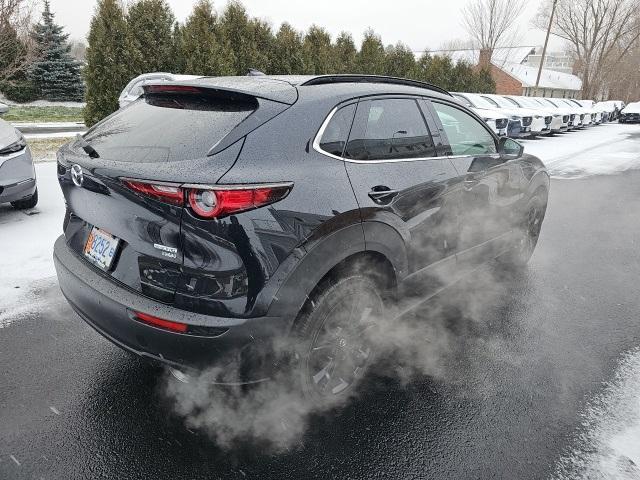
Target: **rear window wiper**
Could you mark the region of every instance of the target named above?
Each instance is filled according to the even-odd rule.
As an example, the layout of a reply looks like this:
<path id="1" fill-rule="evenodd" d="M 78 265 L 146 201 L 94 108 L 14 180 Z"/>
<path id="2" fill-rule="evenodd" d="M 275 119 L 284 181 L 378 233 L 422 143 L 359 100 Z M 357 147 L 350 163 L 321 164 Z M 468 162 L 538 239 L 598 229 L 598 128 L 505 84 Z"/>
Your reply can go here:
<path id="1" fill-rule="evenodd" d="M 92 158 L 100 158 L 100 156 L 96 150 L 79 134 L 76 137 L 76 143 Z"/>

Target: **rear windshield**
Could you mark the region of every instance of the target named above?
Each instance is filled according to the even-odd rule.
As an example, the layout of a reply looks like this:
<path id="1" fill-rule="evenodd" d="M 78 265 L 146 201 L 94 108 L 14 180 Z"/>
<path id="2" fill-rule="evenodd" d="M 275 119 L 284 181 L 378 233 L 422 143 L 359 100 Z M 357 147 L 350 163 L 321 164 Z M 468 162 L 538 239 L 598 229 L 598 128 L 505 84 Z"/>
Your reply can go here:
<path id="1" fill-rule="evenodd" d="M 225 99 L 206 96 L 154 94 L 141 98 L 90 130 L 84 139 L 98 152 L 101 158 L 113 160 L 144 163 L 180 161 L 204 157 L 212 147 L 252 113 L 258 107 L 256 102 Z"/>

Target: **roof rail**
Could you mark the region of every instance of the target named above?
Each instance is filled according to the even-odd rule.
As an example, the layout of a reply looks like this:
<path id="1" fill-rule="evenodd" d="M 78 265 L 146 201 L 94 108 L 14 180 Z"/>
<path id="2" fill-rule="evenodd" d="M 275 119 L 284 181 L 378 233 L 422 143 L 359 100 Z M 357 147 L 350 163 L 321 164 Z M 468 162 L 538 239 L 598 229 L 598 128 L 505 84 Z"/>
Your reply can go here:
<path id="1" fill-rule="evenodd" d="M 383 83 L 408 86 L 427 89 L 451 96 L 451 94 L 446 90 L 431 84 L 425 82 L 404 78 L 379 75 L 340 74 L 338 75 L 325 75 L 317 76 L 308 80 L 301 84 L 301 86 L 321 85 L 335 83 Z"/>

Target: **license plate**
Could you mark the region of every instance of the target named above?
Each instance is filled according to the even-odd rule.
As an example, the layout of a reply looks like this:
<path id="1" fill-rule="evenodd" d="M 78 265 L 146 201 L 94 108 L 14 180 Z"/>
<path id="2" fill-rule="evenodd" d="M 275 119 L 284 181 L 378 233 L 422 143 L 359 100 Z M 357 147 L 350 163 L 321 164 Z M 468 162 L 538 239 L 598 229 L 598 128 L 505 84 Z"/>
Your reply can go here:
<path id="1" fill-rule="evenodd" d="M 92 263 L 104 270 L 110 270 L 119 245 L 120 240 L 107 232 L 96 227 L 93 227 L 88 237 L 84 250 L 84 256 Z"/>

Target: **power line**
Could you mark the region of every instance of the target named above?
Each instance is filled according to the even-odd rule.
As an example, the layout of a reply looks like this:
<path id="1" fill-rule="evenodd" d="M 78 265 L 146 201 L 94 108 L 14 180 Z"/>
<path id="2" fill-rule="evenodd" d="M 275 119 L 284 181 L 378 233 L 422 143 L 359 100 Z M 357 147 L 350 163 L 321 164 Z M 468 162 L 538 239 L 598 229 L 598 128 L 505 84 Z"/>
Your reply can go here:
<path id="1" fill-rule="evenodd" d="M 481 49 L 477 48 L 454 48 L 452 49 L 434 49 L 416 50 L 412 50 L 413 53 L 426 53 L 424 52 L 433 53 L 453 52 L 466 51 L 477 51 Z M 498 47 L 494 50 L 506 49 L 529 48 L 536 48 L 540 45 L 521 45 L 519 46 Z"/>

